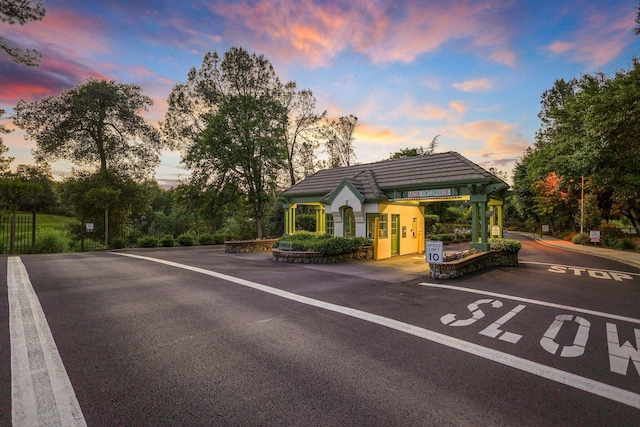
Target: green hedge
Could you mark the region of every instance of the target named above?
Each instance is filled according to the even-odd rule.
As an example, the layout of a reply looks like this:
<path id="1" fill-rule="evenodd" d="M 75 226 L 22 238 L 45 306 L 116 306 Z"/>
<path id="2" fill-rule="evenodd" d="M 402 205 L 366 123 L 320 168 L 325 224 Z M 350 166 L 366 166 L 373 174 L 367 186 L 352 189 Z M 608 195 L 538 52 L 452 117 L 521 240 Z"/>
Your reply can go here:
<path id="1" fill-rule="evenodd" d="M 505 239 L 488 239 L 490 250 L 494 251 L 498 251 L 517 252 L 521 249 L 521 244 L 519 240 L 514 239 Z"/>
<path id="2" fill-rule="evenodd" d="M 182 246 L 193 246 L 195 243 L 195 236 L 192 234 L 188 233 L 184 233 L 180 235 L 179 235 L 177 239 L 178 244 Z"/>
<path id="3" fill-rule="evenodd" d="M 159 242 L 160 246 L 165 247 L 172 247 L 175 245 L 175 241 L 174 237 L 170 234 L 167 234 L 160 238 Z"/>
<path id="4" fill-rule="evenodd" d="M 198 238 L 198 243 L 201 245 L 211 245 L 216 244 L 216 240 L 214 236 L 212 234 L 208 233 L 203 233 L 205 234 L 201 234 Z"/>
<path id="5" fill-rule="evenodd" d="M 147 248 L 153 248 L 158 246 L 158 239 L 153 236 L 144 236 L 138 240 L 137 245 L 138 247 Z"/>
<path id="6" fill-rule="evenodd" d="M 281 241 L 292 242 L 292 250 L 297 251 L 303 251 L 318 252 L 324 255 L 336 255 L 354 252 L 364 246 L 369 246 L 373 244 L 370 239 L 362 237 L 335 237 L 328 235 L 322 235 L 318 236 L 314 233 L 306 232 L 297 232 L 297 233 L 283 237 L 276 242 L 273 247 L 276 249 Z"/>

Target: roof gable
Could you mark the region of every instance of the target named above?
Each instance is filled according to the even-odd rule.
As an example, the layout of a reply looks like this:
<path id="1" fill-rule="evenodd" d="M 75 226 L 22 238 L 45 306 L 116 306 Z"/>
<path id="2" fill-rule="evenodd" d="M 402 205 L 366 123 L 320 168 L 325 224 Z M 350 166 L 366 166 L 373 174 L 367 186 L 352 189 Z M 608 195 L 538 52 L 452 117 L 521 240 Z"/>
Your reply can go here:
<path id="1" fill-rule="evenodd" d="M 358 199 L 361 203 L 365 201 L 365 196 L 357 189 L 349 179 L 344 178 L 339 185 L 322 199 L 322 203 L 329 204 L 333 203 L 334 199 L 339 195 L 343 188 L 347 187 Z"/>

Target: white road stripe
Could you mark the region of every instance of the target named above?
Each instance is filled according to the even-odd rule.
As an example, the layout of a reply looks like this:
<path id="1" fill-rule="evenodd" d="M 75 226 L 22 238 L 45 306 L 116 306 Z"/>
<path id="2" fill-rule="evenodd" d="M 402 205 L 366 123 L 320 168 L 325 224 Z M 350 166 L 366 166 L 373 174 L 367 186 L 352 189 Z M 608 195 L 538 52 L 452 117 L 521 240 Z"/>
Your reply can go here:
<path id="1" fill-rule="evenodd" d="M 489 348 L 455 338 L 430 330 L 374 314 L 310 298 L 232 276 L 201 268 L 164 260 L 137 255 L 113 252 L 114 254 L 154 262 L 207 275 L 255 289 L 267 293 L 301 303 L 331 311 L 386 327 L 477 356 L 581 390 L 640 409 L 640 394 L 635 393 L 550 367 Z"/>
<path id="2" fill-rule="evenodd" d="M 613 273 L 632 275 L 636 276 L 640 276 L 640 273 L 628 272 L 613 270 L 587 267 L 571 266 L 559 264 L 547 263 L 527 261 L 519 261 L 520 264 L 543 265 L 541 266 L 555 266 L 564 267 L 570 269 L 590 270 L 599 271 L 603 271 Z"/>
<path id="3" fill-rule="evenodd" d="M 42 309 L 31 283 L 27 271 L 19 257 L 8 257 L 7 262 L 7 276 L 9 311 L 11 357 L 12 420 L 13 426 L 86 426 L 85 420 Z"/>
<path id="4" fill-rule="evenodd" d="M 420 283 L 419 286 L 445 289 L 490 296 L 509 299 L 516 301 L 539 305 L 547 307 L 556 308 L 594 315 L 606 318 L 640 324 L 640 319 L 628 317 L 607 313 L 586 309 L 565 305 L 542 301 L 514 296 L 469 288 L 465 288 L 457 286 L 428 283 Z"/>

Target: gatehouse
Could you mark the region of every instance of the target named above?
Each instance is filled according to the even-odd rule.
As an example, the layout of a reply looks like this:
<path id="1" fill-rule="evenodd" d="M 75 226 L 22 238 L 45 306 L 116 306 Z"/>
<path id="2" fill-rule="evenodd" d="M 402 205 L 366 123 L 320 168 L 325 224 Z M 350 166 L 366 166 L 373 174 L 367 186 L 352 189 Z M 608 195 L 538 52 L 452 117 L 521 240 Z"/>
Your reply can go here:
<path id="1" fill-rule="evenodd" d="M 456 152 L 447 152 L 323 170 L 294 185 L 281 194 L 285 209 L 285 234 L 296 233 L 296 208 L 301 205 L 315 206 L 316 218 L 316 232 L 337 236 L 368 237 L 374 240 L 374 257 L 379 260 L 393 256 L 424 252 L 424 209 L 426 204 L 434 202 L 462 200 L 470 201 L 472 208 L 472 240 L 470 246 L 487 251 L 491 228 L 501 237 L 503 232 L 502 208 L 509 186 L 502 180 Z"/>

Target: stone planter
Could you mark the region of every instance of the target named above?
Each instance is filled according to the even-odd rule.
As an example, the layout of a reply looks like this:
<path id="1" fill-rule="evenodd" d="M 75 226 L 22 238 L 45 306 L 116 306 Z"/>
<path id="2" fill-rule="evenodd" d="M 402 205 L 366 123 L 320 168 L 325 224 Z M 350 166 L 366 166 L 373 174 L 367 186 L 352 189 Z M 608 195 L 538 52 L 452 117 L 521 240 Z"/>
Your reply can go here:
<path id="1" fill-rule="evenodd" d="M 243 253 L 258 252 L 271 251 L 273 244 L 279 239 L 263 239 L 259 240 L 255 239 L 256 240 L 232 241 L 225 241 L 225 253 Z"/>
<path id="2" fill-rule="evenodd" d="M 365 246 L 351 253 L 336 255 L 323 255 L 319 252 L 301 251 L 291 251 L 275 249 L 272 249 L 272 259 L 277 262 L 315 264 L 338 263 L 359 260 L 373 260 L 373 246 Z"/>
<path id="3" fill-rule="evenodd" d="M 518 266 L 518 252 L 494 251 L 489 251 L 476 254 L 455 261 L 438 264 L 429 264 L 431 278 L 436 279 L 447 279 L 459 277 L 472 272 L 487 268 L 499 266 Z"/>

